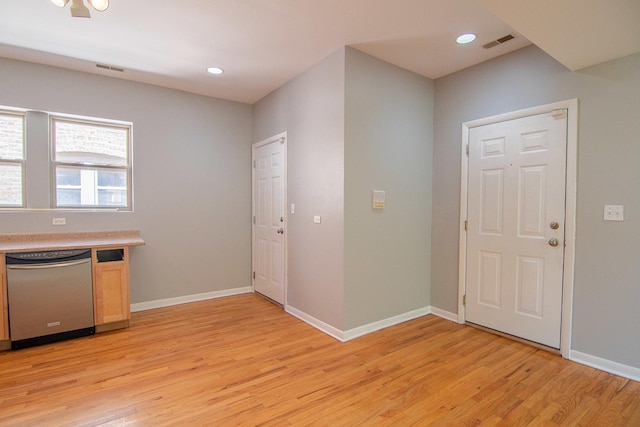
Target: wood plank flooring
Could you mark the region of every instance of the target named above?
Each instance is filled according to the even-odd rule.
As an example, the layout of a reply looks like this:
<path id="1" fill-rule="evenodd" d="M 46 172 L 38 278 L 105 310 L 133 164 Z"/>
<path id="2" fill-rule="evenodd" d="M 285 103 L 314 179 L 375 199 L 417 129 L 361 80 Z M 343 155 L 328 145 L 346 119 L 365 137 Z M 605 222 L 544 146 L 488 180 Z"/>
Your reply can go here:
<path id="1" fill-rule="evenodd" d="M 34 348 L 0 353 L 0 426 L 360 426 L 523 426 L 640 426 L 640 384 L 562 359 L 542 350 L 429 315 L 343 344 L 308 326 L 262 298 L 251 294 L 133 313 L 131 328 Z"/>

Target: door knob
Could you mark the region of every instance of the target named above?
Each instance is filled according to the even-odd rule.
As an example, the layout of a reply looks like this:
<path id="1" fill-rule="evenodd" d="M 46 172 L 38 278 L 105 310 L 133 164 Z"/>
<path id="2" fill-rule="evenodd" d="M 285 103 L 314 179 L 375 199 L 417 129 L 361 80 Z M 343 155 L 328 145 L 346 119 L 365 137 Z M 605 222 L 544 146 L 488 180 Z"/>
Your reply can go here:
<path id="1" fill-rule="evenodd" d="M 559 227 L 559 223 L 555 221 L 554 221 L 550 223 L 550 228 L 554 230 L 557 230 Z"/>
<path id="2" fill-rule="evenodd" d="M 549 243 L 550 246 L 555 247 L 559 245 L 559 240 L 556 238 L 551 238 L 548 243 Z"/>

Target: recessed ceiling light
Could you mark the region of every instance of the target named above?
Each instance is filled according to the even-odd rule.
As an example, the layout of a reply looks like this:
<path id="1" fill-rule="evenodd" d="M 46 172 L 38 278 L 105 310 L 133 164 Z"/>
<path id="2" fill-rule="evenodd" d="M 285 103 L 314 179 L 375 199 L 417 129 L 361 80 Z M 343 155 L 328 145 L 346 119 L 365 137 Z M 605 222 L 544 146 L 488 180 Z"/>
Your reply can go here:
<path id="1" fill-rule="evenodd" d="M 456 42 L 459 44 L 467 44 L 472 42 L 476 39 L 476 35 L 472 33 L 465 33 L 457 37 Z"/>
<path id="2" fill-rule="evenodd" d="M 224 73 L 224 71 L 222 68 L 216 67 L 208 67 L 207 70 L 208 73 L 216 75 L 220 75 Z"/>

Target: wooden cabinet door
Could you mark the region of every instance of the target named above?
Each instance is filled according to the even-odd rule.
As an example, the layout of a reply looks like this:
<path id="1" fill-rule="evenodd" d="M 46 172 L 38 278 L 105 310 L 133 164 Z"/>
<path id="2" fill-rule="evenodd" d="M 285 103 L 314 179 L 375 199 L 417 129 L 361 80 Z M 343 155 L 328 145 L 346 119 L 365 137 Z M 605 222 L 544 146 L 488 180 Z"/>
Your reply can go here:
<path id="1" fill-rule="evenodd" d="M 6 272 L 5 257 L 5 253 L 0 253 L 0 341 L 7 340 L 9 339 L 8 324 L 8 311 L 7 288 Z"/>
<path id="2" fill-rule="evenodd" d="M 125 256 L 123 261 L 97 262 L 97 258 L 94 249 L 93 264 L 94 288 L 94 312 L 96 325 L 100 325 L 113 322 L 128 320 L 130 315 L 129 281 L 128 274 L 128 252 L 126 247 L 124 251 Z"/>

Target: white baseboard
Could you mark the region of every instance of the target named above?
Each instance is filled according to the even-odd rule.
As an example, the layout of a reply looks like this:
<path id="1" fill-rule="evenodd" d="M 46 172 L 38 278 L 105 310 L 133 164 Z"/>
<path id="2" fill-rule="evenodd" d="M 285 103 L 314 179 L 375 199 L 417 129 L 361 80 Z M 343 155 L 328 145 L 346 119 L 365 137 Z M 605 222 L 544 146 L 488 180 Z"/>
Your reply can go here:
<path id="1" fill-rule="evenodd" d="M 429 306 L 408 312 L 362 326 L 348 330 L 344 332 L 344 340 L 347 341 L 357 338 L 370 333 L 414 319 L 430 314 L 430 309 Z"/>
<path id="2" fill-rule="evenodd" d="M 569 351 L 569 359 L 575 362 L 585 365 L 607 372 L 633 380 L 640 381 L 640 369 L 626 365 L 574 350 Z"/>
<path id="3" fill-rule="evenodd" d="M 285 311 L 330 336 L 342 342 L 348 341 L 379 330 L 421 317 L 430 313 L 429 307 L 426 307 L 361 326 L 345 331 L 336 328 L 291 306 L 286 306 Z"/>
<path id="4" fill-rule="evenodd" d="M 344 332 L 306 313 L 291 306 L 287 305 L 285 308 L 285 311 L 295 317 L 326 334 L 342 342 L 345 342 L 344 336 Z"/>
<path id="5" fill-rule="evenodd" d="M 131 304 L 131 312 L 135 312 L 177 305 L 186 303 L 218 298 L 249 293 L 253 292 L 253 288 L 250 286 L 247 287 L 235 288 L 224 290 L 198 294 L 189 295 L 178 297 L 157 300 Z"/>
<path id="6" fill-rule="evenodd" d="M 429 308 L 431 313 L 432 314 L 439 317 L 453 322 L 458 323 L 458 317 L 457 313 L 453 313 L 433 306 Z"/>

